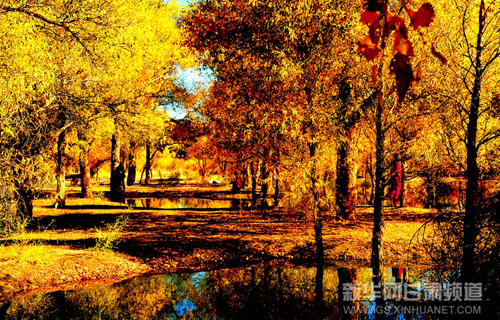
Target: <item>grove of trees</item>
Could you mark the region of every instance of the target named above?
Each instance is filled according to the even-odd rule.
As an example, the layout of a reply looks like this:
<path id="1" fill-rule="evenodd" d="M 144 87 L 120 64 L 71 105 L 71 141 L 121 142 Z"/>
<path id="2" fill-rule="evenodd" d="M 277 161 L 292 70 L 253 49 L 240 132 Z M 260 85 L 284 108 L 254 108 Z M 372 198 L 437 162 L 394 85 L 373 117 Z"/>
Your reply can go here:
<path id="1" fill-rule="evenodd" d="M 374 225 L 372 243 L 372 267 L 378 276 L 383 255 L 384 221 L 383 202 L 395 180 L 401 185 L 410 177 L 421 176 L 432 182 L 447 176 L 467 179 L 464 216 L 457 213 L 462 222 L 461 245 L 463 278 L 469 281 L 476 276 L 479 209 L 483 200 L 479 188 L 480 181 L 494 178 L 498 172 L 495 159 L 498 133 L 497 79 L 499 38 L 497 32 L 500 11 L 495 1 L 439 1 L 435 2 L 367 0 L 349 2 L 325 0 L 281 2 L 206 0 L 195 2 L 181 21 L 188 34 L 187 43 L 198 51 L 203 65 L 213 72 L 214 84 L 202 103 L 195 106 L 195 110 L 211 127 L 214 150 L 226 149 L 225 157 L 236 166 L 235 173 L 250 167 L 253 176 L 256 163 L 261 170 L 260 179 L 271 182 L 268 172 L 272 172 L 275 187 L 289 203 L 299 205 L 313 216 L 317 252 L 323 251 L 322 226 L 324 213 L 334 211 L 340 219 L 355 220 L 356 196 L 356 178 L 361 176 L 360 167 L 371 176 L 371 202 L 374 207 Z M 397 192 L 399 205 L 404 206 L 404 189 Z M 318 253 L 318 264 L 323 261 Z"/>
<path id="2" fill-rule="evenodd" d="M 150 184 L 153 161 L 165 150 L 173 151 L 178 158 L 196 159 L 201 181 L 215 174 L 225 178 L 243 178 L 250 186 L 252 207 L 266 208 L 273 192 L 273 205 L 290 206 L 313 218 L 318 264 L 324 264 L 323 225 L 327 214 L 355 223 L 358 192 L 363 189 L 373 208 L 372 266 L 377 277 L 383 260 L 384 202 L 389 196 L 399 206 L 405 206 L 405 183 L 418 176 L 430 185 L 447 177 L 466 180 L 464 212 L 454 212 L 461 222 L 455 250 L 461 250 L 462 277 L 467 281 L 473 281 L 481 264 L 480 250 L 484 221 L 499 219 L 481 188 L 482 181 L 493 180 L 499 175 L 498 149 L 500 130 L 500 113 L 498 83 L 500 47 L 500 2 L 483 0 L 395 1 L 379 0 L 349 1 L 327 0 L 270 1 L 250 0 L 200 0 L 182 8 L 174 1 L 139 0 L 31 1 L 2 1 L 0 5 L 1 58 L 0 81 L 0 227 L 9 230 L 32 213 L 32 203 L 43 186 L 56 186 L 55 206 L 65 206 L 68 161 L 80 170 L 82 197 L 92 197 L 92 177 L 104 164 L 109 165 L 109 196 L 113 201 L 122 198 L 126 187 L 140 181 Z M 183 87 L 180 71 L 192 68 L 208 70 L 210 84 L 194 93 Z M 184 119 L 170 120 L 165 106 L 182 105 L 188 116 Z M 136 161 L 146 158 L 141 169 Z"/>
<path id="3" fill-rule="evenodd" d="M 56 180 L 57 184 L 55 206 L 64 206 L 68 143 L 77 144 L 83 196 L 91 197 L 89 152 L 95 144 L 107 145 L 107 155 L 103 157 L 94 152 L 92 156 L 111 161 L 111 179 L 110 190 L 112 197 L 124 192 L 118 176 L 123 174 L 126 159 L 133 159 L 138 145 L 161 145 L 171 124 L 162 105 L 185 101 L 188 95 L 179 78 L 179 71 L 196 66 L 196 58 L 183 43 L 184 33 L 176 22 L 180 14 L 178 4 L 153 1 L 121 1 L 105 0 L 72 2 L 62 1 L 3 1 L 0 6 L 2 39 L 1 106 L 0 166 L 2 201 L 1 209 L 3 222 L 15 217 L 31 217 L 32 202 L 41 186 Z M 9 228 L 7 221 L 3 226 Z"/>

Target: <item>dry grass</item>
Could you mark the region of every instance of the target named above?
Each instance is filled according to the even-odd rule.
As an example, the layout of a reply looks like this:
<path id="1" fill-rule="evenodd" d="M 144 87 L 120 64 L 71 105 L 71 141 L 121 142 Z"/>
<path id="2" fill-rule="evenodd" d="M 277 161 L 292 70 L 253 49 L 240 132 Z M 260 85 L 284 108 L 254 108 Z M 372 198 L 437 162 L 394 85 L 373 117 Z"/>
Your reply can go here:
<path id="1" fill-rule="evenodd" d="M 87 250 L 77 250 L 66 247 L 39 245 L 12 245 L 0 247 L 0 300 L 6 300 L 18 293 L 28 291 L 32 292 L 43 291 L 49 291 L 53 289 L 59 289 L 61 285 L 71 284 L 73 286 L 83 285 L 89 282 L 98 280 L 117 281 L 148 272 L 149 268 L 138 261 L 123 255 L 111 252 L 98 252 Z"/>

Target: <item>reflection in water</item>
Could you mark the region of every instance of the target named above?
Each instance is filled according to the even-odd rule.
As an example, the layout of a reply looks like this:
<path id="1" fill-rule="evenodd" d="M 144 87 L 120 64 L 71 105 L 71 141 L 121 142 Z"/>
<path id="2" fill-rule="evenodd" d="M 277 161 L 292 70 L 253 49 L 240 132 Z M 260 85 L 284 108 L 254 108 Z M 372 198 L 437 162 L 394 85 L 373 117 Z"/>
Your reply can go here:
<path id="1" fill-rule="evenodd" d="M 440 315 L 410 314 L 402 315 L 397 312 L 400 306 L 414 304 L 422 306 L 422 302 L 405 302 L 400 296 L 384 301 L 379 299 L 375 302 L 375 289 L 371 281 L 372 275 L 370 269 L 350 269 L 326 267 L 321 269 L 302 267 L 250 267 L 238 269 L 227 269 L 189 274 L 159 275 L 140 277 L 112 285 L 88 289 L 32 295 L 0 304 L 0 316 L 9 319 L 167 319 L 175 318 L 220 319 L 376 319 L 375 312 L 377 305 L 389 311 L 385 316 L 389 319 L 437 319 Z M 383 284 L 402 287 L 405 282 L 415 291 L 425 283 L 437 281 L 427 274 L 405 274 L 405 270 L 387 268 L 380 279 Z M 315 282 L 318 271 L 322 273 L 323 283 L 321 297 L 321 310 L 318 310 L 317 292 L 319 284 Z M 353 301 L 349 298 L 356 295 L 367 296 L 368 299 Z M 356 313 L 354 308 L 361 308 L 366 313 Z M 482 315 L 487 316 L 487 309 L 482 308 Z"/>
<path id="2" fill-rule="evenodd" d="M 175 209 L 224 209 L 247 210 L 252 208 L 251 201 L 246 199 L 237 199 L 221 200 L 213 199 L 191 198 L 181 198 L 133 198 L 125 199 L 124 203 L 130 208 L 152 208 Z M 264 207 L 270 207 L 271 205 L 270 201 L 266 201 Z M 259 207 L 262 207 L 262 202 Z"/>
<path id="3" fill-rule="evenodd" d="M 228 208 L 232 208 L 231 200 L 218 200 L 195 198 L 141 198 L 137 199 L 127 199 L 126 202 L 127 206 L 131 207 L 144 208 L 153 208 L 176 209 L 207 209 Z"/>

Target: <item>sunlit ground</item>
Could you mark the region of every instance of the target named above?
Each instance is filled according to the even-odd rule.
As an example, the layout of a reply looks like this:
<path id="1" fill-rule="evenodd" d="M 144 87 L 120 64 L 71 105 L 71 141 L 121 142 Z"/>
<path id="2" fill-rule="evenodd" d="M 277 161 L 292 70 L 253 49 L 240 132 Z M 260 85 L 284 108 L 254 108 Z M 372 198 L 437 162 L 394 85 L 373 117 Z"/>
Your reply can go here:
<path id="1" fill-rule="evenodd" d="M 165 188 L 134 186 L 126 191 L 138 196 L 149 194 L 163 195 L 168 198 L 150 200 L 151 208 L 145 208 L 144 200 L 135 202 L 136 206 L 110 201 L 104 198 L 84 199 L 68 197 L 65 208 L 54 209 L 53 199 L 43 198 L 36 201 L 34 213 L 35 221 L 30 229 L 3 239 L 4 246 L 0 247 L 0 281 L 7 283 L 2 286 L 5 297 L 21 291 L 89 280 L 114 279 L 124 278 L 152 270 L 158 273 L 205 270 L 227 267 L 236 267 L 260 263 L 270 263 L 276 265 L 314 263 L 315 256 L 314 234 L 312 220 L 308 213 L 294 211 L 283 208 L 264 210 L 234 209 L 220 208 L 220 199 L 237 197 L 244 198 L 244 195 L 232 196 L 226 188 L 207 186 L 186 186 Z M 369 266 L 371 247 L 372 224 L 370 207 L 358 207 L 357 223 L 339 221 L 327 212 L 324 227 L 325 256 L 328 264 L 336 266 L 363 267 Z M 410 242 L 423 223 L 433 214 L 433 210 L 408 208 L 396 209 L 386 208 L 384 259 L 386 266 L 415 266 L 422 269 L 430 262 L 424 250 L 417 244 L 416 237 Z M 204 197 L 206 209 L 177 208 L 173 196 L 189 197 L 194 195 Z M 113 240 L 108 244 L 97 245 L 99 239 Z M 117 220 L 121 217 L 128 217 L 126 221 L 117 226 Z M 77 192 L 77 187 L 68 187 L 69 195 Z M 106 186 L 98 186 L 95 190 L 99 193 Z M 218 201 L 211 202 L 205 198 L 210 196 Z M 11 287 L 8 283 L 17 283 L 18 287 Z"/>

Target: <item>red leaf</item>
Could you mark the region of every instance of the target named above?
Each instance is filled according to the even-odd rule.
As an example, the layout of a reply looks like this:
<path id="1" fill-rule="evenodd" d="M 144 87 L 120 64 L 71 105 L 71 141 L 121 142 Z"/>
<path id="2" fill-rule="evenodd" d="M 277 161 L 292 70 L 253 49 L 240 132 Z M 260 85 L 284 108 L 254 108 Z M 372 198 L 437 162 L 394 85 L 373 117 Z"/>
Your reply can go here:
<path id="1" fill-rule="evenodd" d="M 404 22 L 405 21 L 401 19 L 401 22 L 397 25 L 397 29 L 402 35 L 406 40 L 408 37 L 408 30 Z"/>
<path id="2" fill-rule="evenodd" d="M 405 39 L 403 42 L 399 52 L 406 56 L 410 57 L 414 56 L 414 53 L 411 41 L 409 39 Z"/>
<path id="3" fill-rule="evenodd" d="M 412 21 L 410 25 L 411 27 L 412 25 L 414 29 L 418 29 L 420 27 L 428 27 L 433 20 L 435 16 L 435 12 L 433 7 L 432 5 L 428 3 L 424 3 L 418 10 L 414 15 L 415 16 L 411 19 Z"/>
<path id="4" fill-rule="evenodd" d="M 395 74 L 396 82 L 396 86 L 398 97 L 398 104 L 402 103 L 411 84 L 414 79 L 412 68 L 410 62 L 410 58 L 398 52 L 395 55 L 391 62 L 390 67 L 390 73 Z"/>
<path id="5" fill-rule="evenodd" d="M 405 39 L 405 37 L 398 31 L 396 31 L 395 34 L 393 48 L 393 53 L 399 52 L 400 53 L 406 56 L 410 57 L 414 56 L 414 53 L 411 41 L 409 39 Z"/>
<path id="6" fill-rule="evenodd" d="M 366 36 L 366 37 L 356 43 L 358 45 L 358 49 L 363 56 L 369 61 L 374 60 L 378 55 L 380 51 L 376 43 L 373 43 L 371 38 L 370 36 Z"/>
<path id="7" fill-rule="evenodd" d="M 442 64 L 447 64 L 447 60 L 445 56 L 435 49 L 434 44 L 432 44 L 431 49 L 431 53 L 438 59 L 439 59 Z"/>
<path id="8" fill-rule="evenodd" d="M 414 19 L 415 13 L 413 10 L 409 9 L 407 9 L 408 14 L 410 18 L 410 19 Z"/>
<path id="9" fill-rule="evenodd" d="M 403 19 L 400 17 L 396 16 L 392 16 L 388 13 L 388 26 L 386 30 L 384 30 L 384 37 L 386 37 L 390 35 L 391 32 L 395 30 L 395 31 L 400 33 L 405 40 L 408 36 L 408 31 L 405 24 Z"/>
<path id="10" fill-rule="evenodd" d="M 380 37 L 378 30 L 380 29 L 380 21 L 377 20 L 370 26 L 369 31 L 369 36 L 373 44 L 374 43 L 375 45 L 379 45 L 378 44 Z"/>
<path id="11" fill-rule="evenodd" d="M 377 12 L 364 11 L 361 15 L 360 22 L 364 24 L 369 25 L 373 24 L 374 22 L 379 20 L 380 16 Z"/>
<path id="12" fill-rule="evenodd" d="M 395 34 L 394 39 L 393 50 L 393 54 L 397 52 L 400 52 L 401 47 L 403 43 L 404 38 L 403 37 L 400 32 L 397 31 Z"/>

